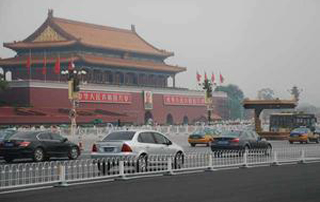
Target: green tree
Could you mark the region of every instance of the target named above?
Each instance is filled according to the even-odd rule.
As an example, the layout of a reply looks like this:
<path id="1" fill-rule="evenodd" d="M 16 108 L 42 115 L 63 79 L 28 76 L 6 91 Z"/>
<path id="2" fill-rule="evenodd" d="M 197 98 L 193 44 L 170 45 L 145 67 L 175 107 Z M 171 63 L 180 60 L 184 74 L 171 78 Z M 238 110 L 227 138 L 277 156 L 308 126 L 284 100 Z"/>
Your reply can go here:
<path id="1" fill-rule="evenodd" d="M 274 99 L 274 91 L 272 89 L 268 88 L 264 88 L 258 91 L 258 99 L 261 100 L 270 100 Z"/>
<path id="2" fill-rule="evenodd" d="M 230 119 L 243 119 L 244 109 L 242 105 L 242 102 L 244 98 L 244 94 L 242 90 L 236 85 L 232 84 L 230 84 L 226 86 L 218 86 L 215 90 L 215 91 L 219 91 L 226 92 L 228 96 L 228 105 L 230 112 Z"/>

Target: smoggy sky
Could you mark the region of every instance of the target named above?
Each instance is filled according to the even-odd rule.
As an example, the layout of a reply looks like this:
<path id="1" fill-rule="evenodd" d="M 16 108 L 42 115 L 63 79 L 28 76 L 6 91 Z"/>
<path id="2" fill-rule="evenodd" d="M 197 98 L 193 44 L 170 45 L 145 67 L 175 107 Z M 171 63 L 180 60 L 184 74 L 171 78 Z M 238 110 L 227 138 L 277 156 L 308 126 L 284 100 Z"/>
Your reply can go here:
<path id="1" fill-rule="evenodd" d="M 294 84 L 302 89 L 301 102 L 307 102 L 320 107 L 320 67 L 320 0 L 175 0 L 100 0 L 72 0 L 68 1 L 54 0 L 0 0 L 0 43 L 23 40 L 37 29 L 46 20 L 48 8 L 54 9 L 54 16 L 97 24 L 129 29 L 131 24 L 135 25 L 138 34 L 158 48 L 174 52 L 175 56 L 165 60 L 169 64 L 187 67 L 187 71 L 177 76 L 177 86 L 197 89 L 196 70 L 203 74 L 205 70 L 211 77 L 211 72 L 220 73 L 225 77 L 226 84 L 232 83 L 237 85 L 243 90 L 246 97 L 256 98 L 258 90 L 268 87 L 274 90 L 277 97 L 286 99 L 290 98 L 288 91 Z M 14 52 L 6 48 L 0 47 L 0 57 L 4 58 L 13 56 Z"/>

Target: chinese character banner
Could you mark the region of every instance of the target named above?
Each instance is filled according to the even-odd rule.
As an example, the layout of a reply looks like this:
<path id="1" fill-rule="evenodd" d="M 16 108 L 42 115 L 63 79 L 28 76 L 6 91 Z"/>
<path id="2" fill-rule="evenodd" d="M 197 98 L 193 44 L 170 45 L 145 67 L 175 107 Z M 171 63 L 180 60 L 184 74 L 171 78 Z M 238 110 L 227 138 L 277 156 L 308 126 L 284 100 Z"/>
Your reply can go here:
<path id="1" fill-rule="evenodd" d="M 164 95 L 163 97 L 164 105 L 181 105 L 198 106 L 204 106 L 205 104 L 205 99 L 202 97 L 193 97 L 177 95 Z"/>
<path id="2" fill-rule="evenodd" d="M 79 101 L 82 102 L 88 102 L 107 103 L 117 103 L 128 104 L 132 103 L 132 95 L 129 93 L 119 93 L 101 92 L 97 92 L 81 91 L 79 94 Z"/>

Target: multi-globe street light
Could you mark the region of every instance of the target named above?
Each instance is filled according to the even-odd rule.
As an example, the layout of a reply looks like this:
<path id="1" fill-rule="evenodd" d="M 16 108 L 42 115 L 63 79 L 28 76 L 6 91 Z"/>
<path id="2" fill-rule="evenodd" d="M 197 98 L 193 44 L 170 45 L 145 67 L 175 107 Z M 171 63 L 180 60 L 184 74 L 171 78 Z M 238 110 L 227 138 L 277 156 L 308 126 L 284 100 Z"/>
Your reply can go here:
<path id="1" fill-rule="evenodd" d="M 83 70 L 76 70 L 74 66 L 73 67 L 68 69 L 69 70 L 62 70 L 61 73 L 62 75 L 66 75 L 67 76 L 68 84 L 68 97 L 71 102 L 72 106 L 72 107 L 69 113 L 69 117 L 71 121 L 70 132 L 71 135 L 75 135 L 76 127 L 77 127 L 76 122 L 76 118 L 77 114 L 76 110 L 77 104 L 79 100 L 80 82 L 82 78 L 83 75 L 86 75 L 87 72 Z M 81 143 L 81 139 L 79 135 L 79 137 Z"/>
<path id="2" fill-rule="evenodd" d="M 205 78 L 202 84 L 201 84 L 204 91 L 205 89 L 205 102 L 207 106 L 208 120 L 208 125 L 210 125 L 211 121 L 212 102 L 213 101 L 212 98 L 212 93 L 213 89 L 212 87 L 213 85 L 210 80 L 206 79 Z"/>

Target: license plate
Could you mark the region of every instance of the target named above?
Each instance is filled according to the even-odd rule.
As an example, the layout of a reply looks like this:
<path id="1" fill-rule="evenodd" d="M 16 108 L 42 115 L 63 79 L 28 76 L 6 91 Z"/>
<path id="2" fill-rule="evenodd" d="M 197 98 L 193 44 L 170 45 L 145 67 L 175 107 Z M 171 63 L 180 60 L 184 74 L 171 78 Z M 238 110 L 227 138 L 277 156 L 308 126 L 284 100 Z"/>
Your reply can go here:
<path id="1" fill-rule="evenodd" d="M 218 144 L 220 144 L 225 145 L 229 143 L 228 141 L 219 141 Z"/>
<path id="2" fill-rule="evenodd" d="M 114 151 L 114 147 L 105 147 L 104 150 L 104 152 L 113 152 Z"/>
<path id="3" fill-rule="evenodd" d="M 5 147 L 13 147 L 14 145 L 14 143 L 12 142 L 7 142 L 3 145 L 5 145 Z"/>

